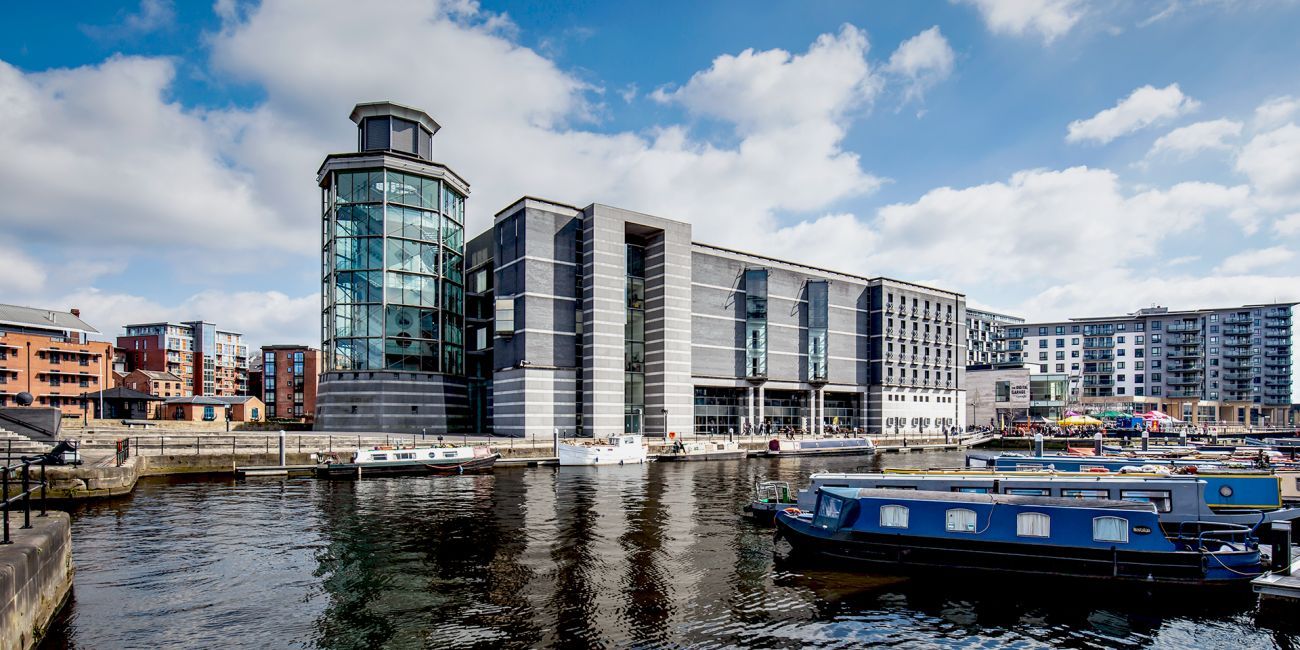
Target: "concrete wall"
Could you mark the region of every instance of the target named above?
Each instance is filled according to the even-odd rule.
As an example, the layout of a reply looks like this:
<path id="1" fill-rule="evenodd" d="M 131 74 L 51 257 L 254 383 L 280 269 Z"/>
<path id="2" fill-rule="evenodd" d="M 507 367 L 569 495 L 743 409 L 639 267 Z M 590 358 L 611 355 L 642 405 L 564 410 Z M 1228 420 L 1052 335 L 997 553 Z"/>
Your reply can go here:
<path id="1" fill-rule="evenodd" d="M 62 416 L 60 409 L 49 407 L 30 406 L 32 407 L 8 407 L 0 408 L 0 428 L 19 434 L 38 441 L 53 441 L 60 431 Z"/>
<path id="2" fill-rule="evenodd" d="M 19 649 L 34 648 L 54 616 L 65 602 L 72 586 L 73 570 L 71 550 L 70 519 L 66 512 L 51 511 L 44 517 L 32 516 L 32 529 L 21 529 L 21 514 L 16 522 L 11 519 L 13 544 L 0 546 L 0 647 Z"/>

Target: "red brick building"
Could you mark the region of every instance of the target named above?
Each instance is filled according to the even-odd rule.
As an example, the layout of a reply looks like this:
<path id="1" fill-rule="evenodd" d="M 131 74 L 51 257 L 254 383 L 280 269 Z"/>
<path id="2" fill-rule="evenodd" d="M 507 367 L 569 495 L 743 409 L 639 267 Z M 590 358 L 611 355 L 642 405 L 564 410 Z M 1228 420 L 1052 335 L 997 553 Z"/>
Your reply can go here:
<path id="1" fill-rule="evenodd" d="M 126 353 L 129 370 L 141 369 L 172 373 L 181 379 L 184 395 L 231 396 L 245 395 L 247 391 L 248 351 L 241 334 L 219 329 L 213 324 L 202 321 L 176 323 L 166 322 L 124 325 L 126 335 L 117 337 L 117 345 Z"/>
<path id="2" fill-rule="evenodd" d="M 79 309 L 64 312 L 10 305 L 0 305 L 0 406 L 14 406 L 17 393 L 30 392 L 35 399 L 35 405 L 57 407 L 66 415 L 81 415 L 83 411 L 82 394 L 107 389 L 112 383 L 113 345 L 107 342 L 90 341 L 88 336 L 100 332 L 80 319 Z"/>
<path id="3" fill-rule="evenodd" d="M 267 417 L 300 420 L 311 423 L 314 419 L 319 371 L 319 350 L 299 345 L 272 345 L 262 347 L 262 389 L 261 400 L 265 405 Z"/>

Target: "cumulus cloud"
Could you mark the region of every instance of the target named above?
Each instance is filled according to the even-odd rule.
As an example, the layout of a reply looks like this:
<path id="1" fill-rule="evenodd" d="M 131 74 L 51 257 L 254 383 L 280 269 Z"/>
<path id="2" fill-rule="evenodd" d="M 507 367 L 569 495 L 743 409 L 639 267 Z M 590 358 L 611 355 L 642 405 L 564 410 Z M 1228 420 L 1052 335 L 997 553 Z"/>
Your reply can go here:
<path id="1" fill-rule="evenodd" d="M 1242 274 L 1264 268 L 1271 267 L 1295 258 L 1295 253 L 1284 246 L 1275 246 L 1268 248 L 1244 251 L 1229 256 L 1223 260 L 1215 270 L 1216 273 L 1229 274 Z"/>
<path id="2" fill-rule="evenodd" d="M 108 292 L 87 288 L 63 294 L 53 300 L 53 304 L 74 306 L 81 310 L 84 319 L 97 327 L 108 339 L 122 333 L 120 326 L 134 322 L 205 320 L 216 323 L 222 328 L 242 333 L 251 346 L 287 343 L 301 343 L 319 347 L 320 295 L 314 294 L 294 298 L 278 291 L 232 291 L 206 290 L 173 304 L 164 304 L 136 294 Z"/>
<path id="3" fill-rule="evenodd" d="M 1175 129 L 1157 139 L 1148 153 L 1149 158 L 1165 153 L 1171 153 L 1179 157 L 1188 157 L 1203 150 L 1230 150 L 1234 146 L 1227 141 L 1240 135 L 1243 127 L 1243 123 L 1225 119 L 1199 122 Z"/>
<path id="4" fill-rule="evenodd" d="M 1183 94 L 1177 83 L 1158 89 L 1148 85 L 1138 88 L 1111 108 L 1103 110 L 1090 118 L 1071 122 L 1068 126 L 1066 141 L 1071 143 L 1090 141 L 1105 144 L 1117 138 L 1157 123 L 1166 121 L 1193 111 L 1199 107 L 1199 102 Z"/>
<path id="5" fill-rule="evenodd" d="M 1087 315 L 1124 314 L 1146 305 L 1167 305 L 1179 309 L 1194 309 L 1295 300 L 1297 296 L 1295 287 L 1300 285 L 1300 276 L 1294 273 L 1278 275 L 1247 274 L 1210 276 L 1153 274 L 1128 269 L 1101 270 L 1087 278 L 1059 284 L 1038 293 L 1008 308 L 1009 313 L 1031 315 L 1036 319 L 1048 320 Z M 1098 287 L 1123 287 L 1123 291 L 1099 290 Z"/>
<path id="6" fill-rule="evenodd" d="M 1300 205 L 1300 127 L 1292 123 L 1273 130 L 1256 134 L 1238 153 L 1234 167 L 1249 178 L 1252 184 L 1259 190 L 1261 203 L 1268 208 L 1282 208 Z"/>
<path id="7" fill-rule="evenodd" d="M 940 31 L 939 26 L 934 26 L 899 44 L 898 48 L 891 54 L 886 70 L 907 80 L 905 100 L 921 98 L 924 90 L 945 79 L 951 74 L 955 58 L 954 53 L 947 40 Z"/>
<path id="8" fill-rule="evenodd" d="M 972 5 L 978 10 L 987 28 L 994 33 L 1022 36 L 1030 33 L 1037 34 L 1046 45 L 1070 31 L 1084 14 L 1082 3 L 1078 0 L 952 0 Z"/>
<path id="9" fill-rule="evenodd" d="M 1282 216 L 1275 221 L 1273 226 L 1276 233 L 1283 236 L 1289 236 L 1300 235 L 1300 212 Z"/>
<path id="10" fill-rule="evenodd" d="M 1290 96 L 1282 96 L 1267 101 L 1256 108 L 1254 121 L 1256 128 L 1269 128 L 1278 126 L 1290 120 L 1293 115 L 1300 111 L 1300 99 Z"/>

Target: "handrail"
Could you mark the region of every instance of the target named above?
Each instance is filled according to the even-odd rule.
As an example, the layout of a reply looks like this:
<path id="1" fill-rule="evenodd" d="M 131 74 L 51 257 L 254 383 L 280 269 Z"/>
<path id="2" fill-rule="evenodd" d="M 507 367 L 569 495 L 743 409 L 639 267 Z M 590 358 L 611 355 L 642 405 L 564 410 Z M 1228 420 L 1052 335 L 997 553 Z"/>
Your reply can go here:
<path id="1" fill-rule="evenodd" d="M 22 501 L 25 520 L 21 529 L 31 529 L 31 495 L 39 486 L 40 492 L 40 517 L 47 516 L 47 493 L 46 466 L 49 460 L 47 455 L 21 458 L 19 462 L 0 467 L 0 510 L 3 510 L 2 519 L 3 536 L 0 540 L 0 546 L 13 543 L 11 539 L 9 515 L 15 502 Z M 15 495 L 10 496 L 10 474 L 20 467 L 22 471 L 21 476 L 22 491 Z M 34 463 L 40 466 L 40 479 L 37 485 L 31 485 L 31 467 Z"/>

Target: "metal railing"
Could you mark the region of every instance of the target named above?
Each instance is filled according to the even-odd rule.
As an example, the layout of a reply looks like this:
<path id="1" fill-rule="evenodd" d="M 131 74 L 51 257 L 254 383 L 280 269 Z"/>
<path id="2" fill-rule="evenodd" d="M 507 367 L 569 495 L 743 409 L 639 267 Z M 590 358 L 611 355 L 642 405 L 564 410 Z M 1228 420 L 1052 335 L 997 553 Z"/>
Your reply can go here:
<path id="1" fill-rule="evenodd" d="M 15 502 L 21 502 L 23 511 L 23 524 L 20 529 L 31 529 L 31 495 L 39 486 L 40 492 L 40 517 L 47 516 L 46 483 L 45 470 L 47 459 L 42 457 L 22 458 L 18 462 L 9 464 L 0 469 L 0 480 L 2 499 L 0 506 L 3 511 L 3 534 L 0 544 L 6 545 L 12 543 L 10 529 L 10 513 Z M 11 496 L 11 475 L 17 469 L 21 469 L 21 492 Z M 31 480 L 31 467 L 34 463 L 40 466 L 40 476 L 38 485 L 33 486 Z"/>
<path id="2" fill-rule="evenodd" d="M 114 459 L 117 467 L 121 467 L 130 457 L 131 442 L 130 438 L 124 438 L 116 441 L 116 447 Z"/>

